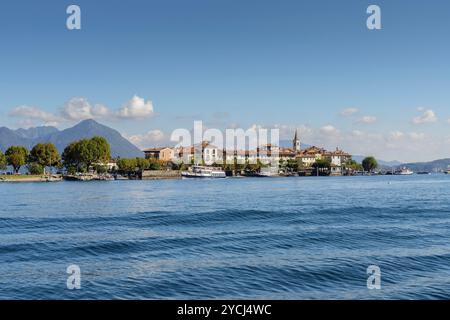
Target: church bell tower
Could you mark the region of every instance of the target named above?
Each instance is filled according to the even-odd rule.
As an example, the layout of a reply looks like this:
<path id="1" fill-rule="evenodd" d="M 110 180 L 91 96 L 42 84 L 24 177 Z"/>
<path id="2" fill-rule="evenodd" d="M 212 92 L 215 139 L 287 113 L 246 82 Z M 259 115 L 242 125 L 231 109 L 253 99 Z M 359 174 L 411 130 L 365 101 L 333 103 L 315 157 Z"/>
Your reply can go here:
<path id="1" fill-rule="evenodd" d="M 301 143 L 299 138 L 298 137 L 298 133 L 296 129 L 295 134 L 293 141 L 293 149 L 296 151 L 300 151 L 301 149 Z"/>

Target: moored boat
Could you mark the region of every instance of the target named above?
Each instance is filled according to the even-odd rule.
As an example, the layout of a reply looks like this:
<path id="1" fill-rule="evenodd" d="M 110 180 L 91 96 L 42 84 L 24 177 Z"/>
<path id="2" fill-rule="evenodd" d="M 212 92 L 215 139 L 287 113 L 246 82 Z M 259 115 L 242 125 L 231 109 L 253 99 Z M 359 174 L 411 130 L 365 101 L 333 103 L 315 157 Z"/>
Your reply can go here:
<path id="1" fill-rule="evenodd" d="M 398 170 L 393 174 L 397 175 L 411 175 L 415 173 L 411 170 L 405 167 L 402 168 Z"/>
<path id="2" fill-rule="evenodd" d="M 222 169 L 218 167 L 198 166 L 194 166 L 188 171 L 183 171 L 180 175 L 184 178 L 226 178 L 226 173 Z"/>

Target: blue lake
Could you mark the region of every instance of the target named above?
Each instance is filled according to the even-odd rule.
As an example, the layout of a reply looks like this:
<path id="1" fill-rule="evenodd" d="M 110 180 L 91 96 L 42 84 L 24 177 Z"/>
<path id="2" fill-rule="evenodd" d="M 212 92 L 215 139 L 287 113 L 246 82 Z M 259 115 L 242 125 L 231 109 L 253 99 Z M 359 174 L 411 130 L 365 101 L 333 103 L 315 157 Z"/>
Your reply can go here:
<path id="1" fill-rule="evenodd" d="M 450 175 L 415 176 L 252 178 L 235 178 L 212 180 L 192 180 L 36 183 L 0 183 L 0 299 L 189 299 L 212 298 L 289 299 L 450 299 Z M 74 264 L 81 268 L 81 290 L 68 290 L 66 267 Z M 368 290 L 366 282 L 368 277 L 366 270 L 370 264 L 381 268 L 381 290 Z"/>

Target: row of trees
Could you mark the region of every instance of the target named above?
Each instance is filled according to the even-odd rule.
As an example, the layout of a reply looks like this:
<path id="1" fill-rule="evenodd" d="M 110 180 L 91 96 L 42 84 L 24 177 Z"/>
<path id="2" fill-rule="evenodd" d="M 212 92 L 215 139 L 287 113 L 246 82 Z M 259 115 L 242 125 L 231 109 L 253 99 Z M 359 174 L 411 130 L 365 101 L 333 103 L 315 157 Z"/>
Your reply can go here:
<path id="1" fill-rule="evenodd" d="M 57 167 L 60 168 L 64 167 L 70 172 L 84 172 L 92 168 L 97 171 L 107 171 L 102 165 L 110 160 L 110 146 L 106 139 L 102 137 L 94 137 L 91 139 L 83 139 L 72 143 L 66 147 L 61 157 L 55 145 L 51 143 L 40 143 L 34 146 L 30 151 L 26 148 L 22 146 L 12 146 L 8 148 L 4 154 L 0 150 L 0 170 L 5 170 L 8 165 L 11 166 L 16 174 L 20 171 L 21 167 L 27 165 L 30 174 L 41 174 L 45 173 L 45 168 Z"/>
<path id="2" fill-rule="evenodd" d="M 12 166 L 15 173 L 18 173 L 21 167 L 27 165 L 28 169 L 31 174 L 43 174 L 46 167 L 50 167 L 59 166 L 61 163 L 61 158 L 56 148 L 53 144 L 49 143 L 41 144 L 41 143 L 34 146 L 31 151 L 22 146 L 12 146 L 8 148 L 4 155 L 0 150 L 0 169 L 5 170 L 7 165 Z"/>
<path id="3" fill-rule="evenodd" d="M 374 157 L 368 157 L 363 160 L 362 164 L 352 159 L 342 164 L 343 170 L 373 172 L 379 165 Z M 291 159 L 286 160 L 281 160 L 279 165 L 281 169 L 288 171 L 294 172 L 299 171 L 306 169 L 301 161 L 302 160 Z M 225 170 L 233 170 L 237 171 L 242 170 L 258 170 L 265 166 L 259 162 L 256 164 L 248 164 L 248 162 L 244 164 L 237 163 L 236 159 L 233 164 L 226 164 L 224 167 Z M 331 166 L 331 160 L 326 158 L 318 159 L 311 167 L 316 170 L 325 171 L 330 170 Z"/>
<path id="4" fill-rule="evenodd" d="M 356 161 L 352 159 L 342 164 L 343 170 L 359 171 L 363 171 L 371 173 L 372 172 L 377 168 L 378 168 L 378 164 L 377 160 L 373 157 L 366 157 L 362 162 L 361 164 Z M 317 160 L 313 165 L 313 169 L 318 169 L 316 168 L 328 170 L 331 168 L 331 160 L 327 159 L 319 159 L 321 160 Z"/>
<path id="5" fill-rule="evenodd" d="M 117 160 L 117 166 L 119 171 L 123 173 L 130 174 L 134 174 L 140 172 L 144 170 L 159 170 L 165 167 L 167 164 L 163 161 L 155 159 L 133 158 L 121 158 Z"/>

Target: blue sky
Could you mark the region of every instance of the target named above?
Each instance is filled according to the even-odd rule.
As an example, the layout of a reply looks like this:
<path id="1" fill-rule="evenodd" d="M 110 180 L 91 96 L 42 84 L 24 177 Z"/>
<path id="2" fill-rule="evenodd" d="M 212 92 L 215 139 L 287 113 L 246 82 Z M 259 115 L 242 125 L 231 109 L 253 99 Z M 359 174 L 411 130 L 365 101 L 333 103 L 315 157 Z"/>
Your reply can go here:
<path id="1" fill-rule="evenodd" d="M 450 2 L 443 0 L 421 1 L 392 0 L 388 1 L 348 0 L 344 1 L 230 0 L 93 1 L 75 0 L 18 1 L 3 3 L 0 12 L 0 126 L 16 127 L 56 123 L 61 129 L 91 115 L 101 122 L 112 126 L 141 147 L 165 144 L 173 128 L 191 128 L 194 120 L 203 120 L 206 126 L 222 128 L 233 126 L 245 128 L 255 125 L 280 127 L 283 138 L 292 136 L 294 128 L 299 128 L 305 143 L 322 144 L 328 148 L 341 147 L 355 154 L 371 154 L 389 160 L 417 161 L 450 156 L 450 44 L 448 40 L 450 29 Z M 66 29 L 66 7 L 71 4 L 80 5 L 82 12 L 82 30 L 72 31 Z M 366 26 L 367 8 L 371 4 L 379 5 L 382 12 L 382 30 L 369 31 Z"/>

